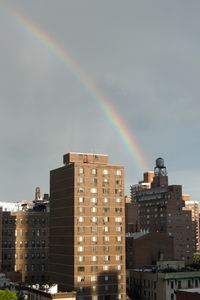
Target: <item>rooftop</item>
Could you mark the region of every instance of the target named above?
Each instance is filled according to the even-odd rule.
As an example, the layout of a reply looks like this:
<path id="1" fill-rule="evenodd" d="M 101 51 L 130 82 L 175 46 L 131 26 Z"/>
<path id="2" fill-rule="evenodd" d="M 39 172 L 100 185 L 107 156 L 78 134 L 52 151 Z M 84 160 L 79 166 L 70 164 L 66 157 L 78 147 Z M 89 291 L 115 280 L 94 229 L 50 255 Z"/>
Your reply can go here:
<path id="1" fill-rule="evenodd" d="M 190 293 L 193 293 L 200 294 L 200 288 L 194 288 L 190 289 L 180 289 L 177 291 L 182 291 Z"/>

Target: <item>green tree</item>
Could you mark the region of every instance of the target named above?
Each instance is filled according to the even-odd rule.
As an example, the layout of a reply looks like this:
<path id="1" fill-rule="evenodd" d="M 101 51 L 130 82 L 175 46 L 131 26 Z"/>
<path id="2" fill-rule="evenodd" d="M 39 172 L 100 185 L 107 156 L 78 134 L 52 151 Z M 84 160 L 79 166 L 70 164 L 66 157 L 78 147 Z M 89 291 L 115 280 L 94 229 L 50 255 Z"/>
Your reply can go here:
<path id="1" fill-rule="evenodd" d="M 200 266 L 200 253 L 193 253 L 193 263 L 199 266 Z"/>
<path id="2" fill-rule="evenodd" d="M 12 292 L 7 289 L 3 290 L 0 290 L 0 300 L 17 300 L 18 298 L 16 294 L 17 293 Z"/>

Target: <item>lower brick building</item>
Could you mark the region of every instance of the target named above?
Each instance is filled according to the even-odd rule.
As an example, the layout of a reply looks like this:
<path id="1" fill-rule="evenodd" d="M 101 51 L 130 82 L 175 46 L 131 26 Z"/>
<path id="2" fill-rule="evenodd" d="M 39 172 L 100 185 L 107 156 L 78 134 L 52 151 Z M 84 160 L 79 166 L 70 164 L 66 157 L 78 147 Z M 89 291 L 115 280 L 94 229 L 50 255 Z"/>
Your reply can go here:
<path id="1" fill-rule="evenodd" d="M 173 242 L 173 238 L 168 236 L 167 234 L 159 233 L 139 232 L 131 234 L 126 234 L 126 262 L 127 260 L 126 267 L 128 269 L 139 268 L 143 268 L 151 265 L 155 265 L 158 260 L 172 260 L 174 257 L 174 253 L 173 249 L 174 245 Z"/>
<path id="2" fill-rule="evenodd" d="M 158 232 L 163 233 L 174 238 L 174 258 L 178 260 L 184 260 L 188 264 L 192 264 L 192 255 L 195 251 L 194 246 L 192 230 L 193 226 L 191 209 L 185 207 L 185 203 L 182 199 L 182 185 L 169 185 L 168 180 L 167 171 L 162 158 L 158 158 L 156 161 L 156 165 L 154 169 L 154 174 L 153 181 L 144 187 L 144 182 L 137 184 L 139 185 L 132 186 L 131 191 L 132 201 L 138 205 L 138 217 L 139 227 L 141 231 Z"/>
<path id="3" fill-rule="evenodd" d="M 15 203 L 9 204 L 7 208 L 5 203 L 0 203 L 3 209 L 0 214 L 0 226 L 2 229 L 0 236 L 1 241 L 1 272 L 3 272 L 13 281 L 18 281 L 26 283 L 42 283 L 48 281 L 48 267 L 49 245 L 49 218 L 48 203 L 47 199 L 42 199 L 31 202 L 23 201 L 17 204 Z"/>
<path id="4" fill-rule="evenodd" d="M 132 299 L 143 300 L 176 300 L 177 290 L 183 289 L 198 288 L 200 287 L 200 271 L 190 271 L 183 267 L 184 262 L 180 261 L 176 268 L 176 262 L 170 262 L 166 261 L 165 264 L 161 265 L 154 268 L 132 270 L 128 271 L 127 278 L 128 285 L 127 286 L 130 295 Z M 185 298 L 190 300 L 193 298 Z M 182 300 L 184 298 L 178 298 Z"/>
<path id="5" fill-rule="evenodd" d="M 57 285 L 55 285 L 49 288 L 49 287 L 44 288 L 44 286 L 42 287 L 36 288 L 38 289 L 31 287 L 26 287 L 25 291 L 24 292 L 24 296 L 28 298 L 26 299 L 33 300 L 49 300 L 53 299 L 58 300 L 76 300 L 76 292 L 72 291 L 73 292 L 59 292 L 58 289 Z"/>
<path id="6" fill-rule="evenodd" d="M 176 291 L 176 300 L 200 300 L 200 288 L 193 288 L 195 289 L 181 290 Z"/>

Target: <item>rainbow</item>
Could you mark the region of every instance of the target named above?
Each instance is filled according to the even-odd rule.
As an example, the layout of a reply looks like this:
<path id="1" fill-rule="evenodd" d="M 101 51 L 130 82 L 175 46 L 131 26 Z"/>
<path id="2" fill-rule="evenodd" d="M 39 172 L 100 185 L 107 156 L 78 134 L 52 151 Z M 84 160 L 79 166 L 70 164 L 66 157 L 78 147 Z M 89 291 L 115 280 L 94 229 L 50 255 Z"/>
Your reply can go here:
<path id="1" fill-rule="evenodd" d="M 71 54 L 60 46 L 57 41 L 40 27 L 29 19 L 16 11 L 10 9 L 11 13 L 20 24 L 33 35 L 35 36 L 40 43 L 54 54 L 58 59 L 64 63 L 64 64 L 86 89 L 90 95 L 94 98 L 101 109 L 106 116 L 113 128 L 119 136 L 125 146 L 133 161 L 142 172 L 148 170 L 148 166 L 141 151 L 137 145 L 136 139 L 131 133 L 127 126 L 121 117 L 117 112 L 111 103 L 107 96 L 102 93 L 83 70 L 78 62 L 73 58 Z"/>

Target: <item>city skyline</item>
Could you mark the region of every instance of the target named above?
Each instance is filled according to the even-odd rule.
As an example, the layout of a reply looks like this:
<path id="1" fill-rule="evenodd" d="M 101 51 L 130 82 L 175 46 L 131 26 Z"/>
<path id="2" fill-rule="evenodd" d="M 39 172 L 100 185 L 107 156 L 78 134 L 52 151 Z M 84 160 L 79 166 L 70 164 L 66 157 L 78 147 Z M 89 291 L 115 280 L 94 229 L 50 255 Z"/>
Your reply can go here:
<path id="1" fill-rule="evenodd" d="M 49 192 L 49 171 L 60 163 L 59 158 L 62 153 L 73 151 L 108 154 L 112 158 L 111 163 L 124 165 L 126 170 L 125 181 L 126 194 L 130 185 L 141 179 L 144 171 L 153 170 L 156 157 L 163 156 L 168 171 L 170 183 L 183 185 L 183 192 L 190 194 L 193 200 L 198 200 L 199 192 L 198 182 L 200 164 L 198 158 L 199 141 L 197 137 L 199 131 L 198 112 L 200 108 L 198 82 L 199 65 L 198 56 L 199 43 L 198 38 L 198 28 L 200 21 L 198 17 L 199 3 L 192 0 L 192 5 L 182 1 L 163 3 L 158 1 L 144 2 L 128 1 L 124 4 L 120 1 L 86 1 L 82 3 L 78 1 L 59 1 L 58 5 L 53 1 L 45 0 L 39 5 L 33 2 L 19 1 L 1 1 L 0 19 L 1 53 L 0 58 L 1 98 L 1 183 L 2 181 L 0 199 L 10 201 L 33 198 L 34 186 L 41 186 L 43 192 Z"/>

